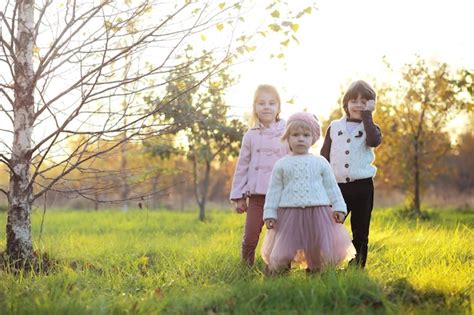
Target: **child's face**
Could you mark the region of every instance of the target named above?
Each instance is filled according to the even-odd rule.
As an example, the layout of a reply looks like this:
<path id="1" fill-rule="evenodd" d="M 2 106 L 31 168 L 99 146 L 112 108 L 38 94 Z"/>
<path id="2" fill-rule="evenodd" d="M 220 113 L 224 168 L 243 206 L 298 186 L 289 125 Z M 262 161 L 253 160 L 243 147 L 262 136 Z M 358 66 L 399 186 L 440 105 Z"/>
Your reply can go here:
<path id="1" fill-rule="evenodd" d="M 311 148 L 312 140 L 313 140 L 312 135 L 310 131 L 300 127 L 292 130 L 291 131 L 288 138 L 289 145 L 294 155 L 295 154 L 307 154 L 309 151 L 310 146 Z"/>
<path id="2" fill-rule="evenodd" d="M 259 96 L 255 105 L 256 114 L 258 118 L 261 123 L 267 126 L 271 123 L 274 123 L 279 110 L 279 104 L 273 93 L 266 92 L 262 92 Z"/>
<path id="3" fill-rule="evenodd" d="M 366 109 L 367 102 L 368 100 L 364 98 L 359 94 L 357 98 L 355 99 L 350 99 L 348 102 L 348 109 L 350 116 L 350 118 L 361 119 L 362 119 L 362 114 L 360 113 Z"/>

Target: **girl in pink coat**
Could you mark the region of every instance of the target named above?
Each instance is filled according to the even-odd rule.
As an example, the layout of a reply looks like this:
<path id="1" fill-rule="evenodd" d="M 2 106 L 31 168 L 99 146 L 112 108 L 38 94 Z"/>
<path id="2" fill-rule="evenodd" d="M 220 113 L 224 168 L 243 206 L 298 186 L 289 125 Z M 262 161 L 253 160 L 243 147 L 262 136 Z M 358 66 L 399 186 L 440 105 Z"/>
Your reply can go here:
<path id="1" fill-rule="evenodd" d="M 250 266 L 254 265 L 255 251 L 263 225 L 263 207 L 265 203 L 265 197 L 273 167 L 277 160 L 286 155 L 289 151 L 288 145 L 279 141 L 285 129 L 285 123 L 279 116 L 281 109 L 281 101 L 276 88 L 270 85 L 259 85 L 256 90 L 254 97 L 251 127 L 246 133 L 243 138 L 240 153 L 233 180 L 230 199 L 234 202 L 236 213 L 247 213 L 242 244 L 241 257 L 243 262 Z"/>

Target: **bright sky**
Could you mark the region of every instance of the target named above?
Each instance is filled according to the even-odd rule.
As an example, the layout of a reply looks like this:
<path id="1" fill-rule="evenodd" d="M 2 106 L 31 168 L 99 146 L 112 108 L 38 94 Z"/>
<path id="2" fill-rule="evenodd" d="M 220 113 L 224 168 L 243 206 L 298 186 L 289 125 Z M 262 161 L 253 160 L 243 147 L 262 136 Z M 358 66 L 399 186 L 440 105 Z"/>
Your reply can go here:
<path id="1" fill-rule="evenodd" d="M 322 0 L 317 3 L 318 9 L 302 21 L 297 36 L 300 41 L 300 46 L 293 43 L 286 53 L 287 69 L 268 58 L 269 52 L 260 47 L 253 63 L 241 66 L 237 69 L 241 77 L 240 81 L 227 96 L 236 116 L 242 117 L 244 112 L 251 111 L 252 98 L 256 85 L 263 83 L 271 83 L 279 89 L 283 102 L 294 97 L 295 105 L 283 103 L 283 117 L 304 108 L 323 117 L 327 117 L 331 109 L 335 106 L 342 87 L 345 89 L 350 81 L 360 79 L 373 83 L 388 76 L 383 61 L 384 55 L 395 68 L 413 61 L 416 53 L 427 59 L 435 59 L 449 64 L 453 66 L 474 69 L 474 41 L 472 41 L 472 15 L 474 11 L 474 0 L 399 0 L 395 1 L 379 0 Z"/>
<path id="2" fill-rule="evenodd" d="M 384 55 L 395 68 L 413 61 L 416 53 L 427 59 L 432 58 L 449 64 L 455 67 L 474 69 L 474 41 L 472 41 L 472 14 L 474 10 L 474 0 L 319 0 L 317 4 L 318 10 L 296 22 L 301 25 L 297 34 L 300 44 L 292 43 L 285 53 L 286 67 L 276 60 L 267 58 L 272 53 L 278 53 L 271 50 L 272 44 L 262 41 L 253 57 L 256 61 L 237 65 L 231 69 L 241 76 L 239 82 L 228 92 L 228 101 L 232 109 L 231 115 L 243 118 L 245 113 L 250 112 L 254 90 L 258 84 L 267 83 L 276 85 L 282 97 L 282 117 L 286 118 L 292 113 L 306 108 L 317 115 L 326 118 L 333 107 L 338 106 L 337 99 L 343 89 L 353 80 L 364 79 L 373 84 L 377 80 L 386 79 L 387 72 L 383 62 Z M 8 125 L 3 115 L 0 119 L 0 129 Z M 295 104 L 286 104 L 288 99 L 293 99 Z M 34 132 L 45 134 L 46 128 Z M 253 27 L 246 21 L 242 27 Z"/>

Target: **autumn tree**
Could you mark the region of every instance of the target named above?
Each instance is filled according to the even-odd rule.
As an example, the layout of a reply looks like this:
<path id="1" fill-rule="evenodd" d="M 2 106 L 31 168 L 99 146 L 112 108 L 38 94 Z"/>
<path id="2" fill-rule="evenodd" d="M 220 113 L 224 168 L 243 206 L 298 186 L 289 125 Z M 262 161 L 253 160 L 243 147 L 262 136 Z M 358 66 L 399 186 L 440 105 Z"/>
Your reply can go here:
<path id="1" fill-rule="evenodd" d="M 468 85 L 463 83 L 463 71 L 451 71 L 447 64 L 438 62 L 430 64 L 418 57 L 414 63 L 405 65 L 402 71 L 402 77 L 397 86 L 385 85 L 378 89 L 377 107 L 374 120 L 380 124 L 383 134 L 383 144 L 377 152 L 377 162 L 380 167 L 380 175 L 405 189 L 410 207 L 416 216 L 421 214 L 421 198 L 423 190 L 429 182 L 439 174 L 444 172 L 442 159 L 451 149 L 449 135 L 446 130 L 447 123 L 461 112 L 468 110 L 473 102 L 472 96 L 465 92 Z"/>
<path id="2" fill-rule="evenodd" d="M 195 192 L 195 198 L 199 208 L 199 220 L 205 220 L 206 201 L 208 197 L 209 181 L 211 169 L 211 164 L 216 160 L 225 161 L 229 156 L 234 156 L 238 154 L 238 146 L 242 138 L 245 127 L 243 123 L 236 119 L 231 120 L 227 118 L 228 107 L 224 99 L 223 90 L 234 82 L 225 72 L 220 72 L 217 78 L 213 81 L 209 80 L 207 86 L 194 94 L 197 98 L 194 104 L 199 105 L 200 118 L 193 124 L 189 127 L 187 135 L 188 141 L 188 158 L 192 163 L 193 184 Z"/>
<path id="3" fill-rule="evenodd" d="M 236 119 L 231 120 L 227 118 L 229 108 L 225 101 L 225 90 L 233 84 L 234 80 L 226 70 L 222 70 L 198 87 L 194 89 L 196 79 L 192 73 L 200 73 L 211 66 L 214 61 L 211 53 L 205 51 L 202 58 L 197 62 L 192 56 L 193 48 L 188 46 L 187 56 L 183 56 L 189 65 L 176 71 L 168 78 L 169 83 L 167 87 L 168 95 L 182 95 L 173 101 L 173 106 L 160 113 L 165 120 L 176 122 L 183 127 L 186 146 L 177 143 L 167 151 L 171 154 L 184 154 L 192 163 L 192 176 L 195 198 L 199 208 L 199 219 L 204 220 L 209 187 L 209 181 L 213 162 L 226 160 L 230 156 L 235 156 L 238 152 L 238 147 L 245 128 L 242 122 Z M 156 99 L 151 104 L 164 100 Z M 196 119 L 189 119 L 190 114 Z M 184 94 L 180 91 L 189 91 Z"/>

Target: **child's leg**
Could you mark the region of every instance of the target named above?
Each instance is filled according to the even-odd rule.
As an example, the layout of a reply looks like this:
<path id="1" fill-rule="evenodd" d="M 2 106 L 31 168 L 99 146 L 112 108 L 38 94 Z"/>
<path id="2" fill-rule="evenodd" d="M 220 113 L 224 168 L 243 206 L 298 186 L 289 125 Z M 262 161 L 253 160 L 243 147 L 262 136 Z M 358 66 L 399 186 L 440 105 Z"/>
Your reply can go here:
<path id="1" fill-rule="evenodd" d="M 362 267 L 365 267 L 368 253 L 368 241 L 370 224 L 371 214 L 373 207 L 374 188 L 372 179 L 368 179 L 355 182 L 352 198 L 351 207 L 352 212 L 351 219 L 351 227 L 353 235 L 353 243 L 357 253 L 355 260 L 356 264 Z"/>
<path id="2" fill-rule="evenodd" d="M 246 263 L 251 266 L 254 264 L 255 256 L 255 250 L 257 246 L 260 234 L 264 223 L 263 220 L 263 208 L 265 201 L 265 195 L 254 195 L 249 198 L 249 203 L 247 211 L 244 233 L 242 244 L 242 260 Z"/>

